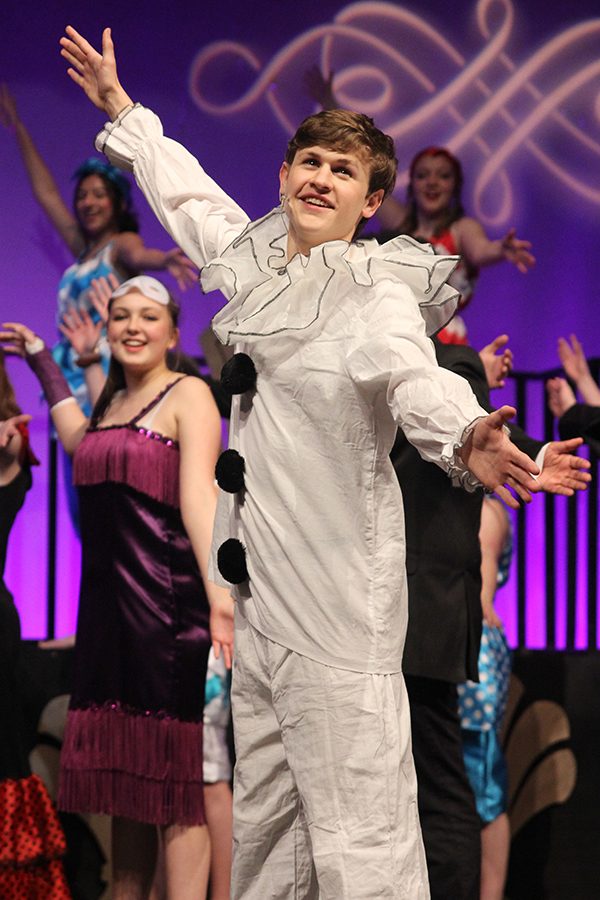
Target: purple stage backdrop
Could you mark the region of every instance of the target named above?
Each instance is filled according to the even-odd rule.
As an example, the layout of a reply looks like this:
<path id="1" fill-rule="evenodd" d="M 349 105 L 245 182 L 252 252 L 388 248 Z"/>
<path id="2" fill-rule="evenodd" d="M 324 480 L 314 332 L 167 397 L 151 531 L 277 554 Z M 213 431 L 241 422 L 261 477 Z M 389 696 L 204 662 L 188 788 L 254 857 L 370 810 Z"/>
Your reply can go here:
<path id="1" fill-rule="evenodd" d="M 277 173 L 292 127 L 314 108 L 302 80 L 311 65 L 335 74 L 334 87 L 340 103 L 367 112 L 396 139 L 401 169 L 398 192 L 404 194 L 407 162 L 420 147 L 432 144 L 446 145 L 462 159 L 466 173 L 465 206 L 496 237 L 513 227 L 533 242 L 538 266 L 525 277 L 506 264 L 484 272 L 466 317 L 474 347 L 508 331 L 519 369 L 540 370 L 556 365 L 556 337 L 574 330 L 583 339 L 588 355 L 600 355 L 600 337 L 596 327 L 600 262 L 600 22 L 596 0 L 582 0 L 565 8 L 535 0 L 456 0 L 450 11 L 446 0 L 399 3 L 292 2 L 225 0 L 212 4 L 140 2 L 18 4 L 12 0 L 0 12 L 3 49 L 0 78 L 9 84 L 23 116 L 66 197 L 70 197 L 72 172 L 93 150 L 93 137 L 103 120 L 66 76 L 57 41 L 69 22 L 98 44 L 102 26 L 112 25 L 121 79 L 132 96 L 161 114 L 166 132 L 196 153 L 206 168 L 255 218 L 277 203 Z M 0 225 L 1 320 L 22 320 L 51 341 L 55 333 L 56 283 L 71 260 L 32 199 L 13 137 L 4 129 L 0 131 L 2 214 Z M 11 540 L 7 579 L 22 614 L 24 637 L 45 635 L 46 566 L 47 419 L 32 377 L 17 360 L 9 368 L 23 409 L 33 414 L 32 439 L 43 464 Z M 74 631 L 79 549 L 62 502 L 59 517 L 57 635 Z M 528 537 L 530 613 L 526 635 L 530 646 L 543 645 L 543 610 L 534 603 L 541 576 L 533 564 L 542 557 L 542 503 L 529 518 Z M 183 346 L 190 353 L 197 351 L 197 337 L 219 305 L 219 298 L 193 289 L 184 296 Z M 138 192 L 135 196 L 146 244 L 165 248 L 171 245 Z M 506 588 L 501 604 L 513 640 L 514 589 Z"/>

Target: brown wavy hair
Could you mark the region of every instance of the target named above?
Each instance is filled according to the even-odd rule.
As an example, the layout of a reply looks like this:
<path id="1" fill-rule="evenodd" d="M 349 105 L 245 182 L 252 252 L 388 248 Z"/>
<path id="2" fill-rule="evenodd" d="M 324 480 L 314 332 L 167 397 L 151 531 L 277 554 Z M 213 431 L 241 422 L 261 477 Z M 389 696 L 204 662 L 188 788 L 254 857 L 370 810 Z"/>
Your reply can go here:
<path id="1" fill-rule="evenodd" d="M 395 185 L 398 164 L 396 159 L 393 139 L 381 131 L 369 116 L 344 109 L 333 109 L 321 111 L 306 118 L 299 126 L 295 134 L 289 142 L 285 158 L 288 164 L 292 163 L 298 150 L 313 146 L 320 146 L 345 151 L 361 152 L 367 156 L 370 168 L 369 194 L 383 188 L 385 197 L 392 191 Z"/>

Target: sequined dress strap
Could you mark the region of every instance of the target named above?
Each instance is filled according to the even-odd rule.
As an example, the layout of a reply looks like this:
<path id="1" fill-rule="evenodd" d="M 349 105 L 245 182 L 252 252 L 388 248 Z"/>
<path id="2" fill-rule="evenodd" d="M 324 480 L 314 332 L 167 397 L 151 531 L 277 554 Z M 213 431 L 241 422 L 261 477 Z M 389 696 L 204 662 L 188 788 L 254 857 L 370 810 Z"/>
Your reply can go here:
<path id="1" fill-rule="evenodd" d="M 126 427 L 135 427 L 141 419 L 142 419 L 158 405 L 172 388 L 184 378 L 189 376 L 184 375 L 169 383 L 138 413 L 126 424 Z"/>

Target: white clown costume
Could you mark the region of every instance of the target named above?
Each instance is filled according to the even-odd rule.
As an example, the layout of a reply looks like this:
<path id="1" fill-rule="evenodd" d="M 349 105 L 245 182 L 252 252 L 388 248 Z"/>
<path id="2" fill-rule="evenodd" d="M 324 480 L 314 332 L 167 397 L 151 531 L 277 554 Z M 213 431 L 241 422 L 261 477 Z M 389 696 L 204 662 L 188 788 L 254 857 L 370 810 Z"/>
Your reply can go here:
<path id="1" fill-rule="evenodd" d="M 426 867 L 418 820 L 408 704 L 401 667 L 407 612 L 404 526 L 401 493 L 388 456 L 399 425 L 424 457 L 470 488 L 474 483 L 456 455 L 472 422 L 485 415 L 464 379 L 438 367 L 428 334 L 439 330 L 453 314 L 458 296 L 445 284 L 458 258 L 435 256 L 429 247 L 402 236 L 380 247 L 375 241 L 331 241 L 286 261 L 287 219 L 280 207 L 255 223 L 212 181 L 184 148 L 163 136 L 160 121 L 152 112 L 137 105 L 101 131 L 96 144 L 116 164 L 131 170 L 161 222 L 187 255 L 201 268 L 204 290 L 220 289 L 230 301 L 212 322 L 220 341 L 237 347 L 225 379 L 234 393 L 229 450 L 216 473 L 222 487 L 214 535 L 213 578 L 230 586 L 237 605 L 232 700 L 237 758 L 234 789 L 234 858 L 232 898 L 303 898 L 326 900 L 421 900 L 429 896 Z"/>

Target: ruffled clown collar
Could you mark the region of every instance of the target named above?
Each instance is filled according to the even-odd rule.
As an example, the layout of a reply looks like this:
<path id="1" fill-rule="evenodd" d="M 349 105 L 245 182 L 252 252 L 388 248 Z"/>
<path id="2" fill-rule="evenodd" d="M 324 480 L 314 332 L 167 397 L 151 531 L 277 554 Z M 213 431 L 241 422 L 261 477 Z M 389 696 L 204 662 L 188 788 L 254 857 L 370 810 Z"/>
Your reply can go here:
<path id="1" fill-rule="evenodd" d="M 205 265 L 200 276 L 204 292 L 220 290 L 230 302 L 213 318 L 212 327 L 222 344 L 232 344 L 241 341 L 251 343 L 277 335 L 300 336 L 326 316 L 327 310 L 334 307 L 336 299 L 349 291 L 348 278 L 354 286 L 369 288 L 381 279 L 408 285 L 416 297 L 430 335 L 443 328 L 455 313 L 460 294 L 445 283 L 460 260 L 458 256 L 435 255 L 432 247 L 403 234 L 381 245 L 374 239 L 354 241 L 331 241 L 314 247 L 308 256 L 297 254 L 286 262 L 288 224 L 280 206 L 260 219 L 249 224 L 221 255 Z"/>

